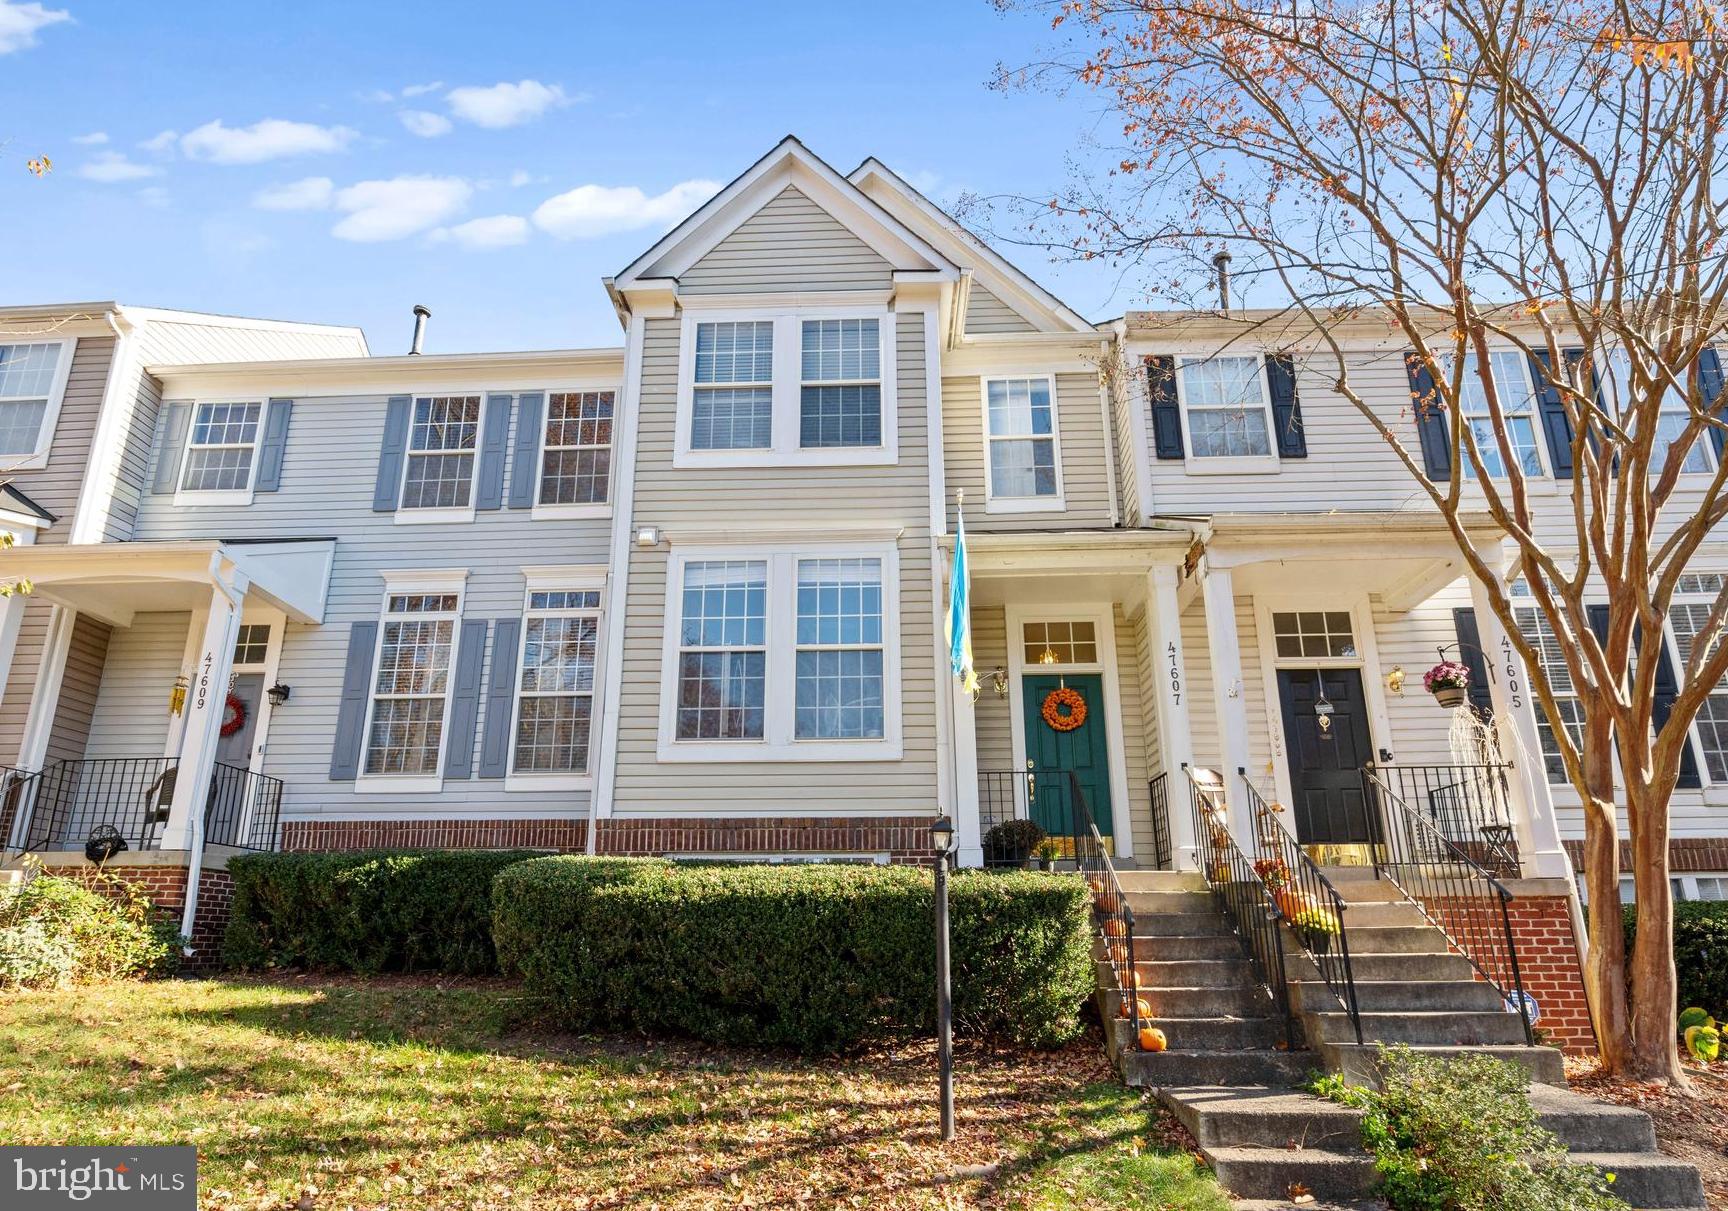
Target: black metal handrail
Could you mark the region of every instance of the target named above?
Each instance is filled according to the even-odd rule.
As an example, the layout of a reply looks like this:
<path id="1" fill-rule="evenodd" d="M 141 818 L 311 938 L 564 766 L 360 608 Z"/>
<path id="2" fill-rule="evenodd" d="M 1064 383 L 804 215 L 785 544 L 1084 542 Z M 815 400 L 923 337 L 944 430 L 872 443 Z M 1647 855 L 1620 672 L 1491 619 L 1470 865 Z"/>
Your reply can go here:
<path id="1" fill-rule="evenodd" d="M 50 761 L 42 770 L 25 778 L 17 787 L 18 834 L 15 847 L 21 851 L 80 848 L 95 828 L 106 825 L 116 830 L 130 849 L 155 849 L 168 816 L 178 759 L 172 757 Z"/>
<path id="2" fill-rule="evenodd" d="M 1119 998 L 1118 1014 L 1130 1023 L 1131 1045 L 1138 1050 L 1142 1020 L 1140 1009 L 1140 981 L 1136 964 L 1134 916 L 1105 843 L 1091 815 L 1077 774 L 1069 770 L 1065 775 L 1073 823 L 1071 837 L 1076 865 L 1091 889 L 1094 926 L 1101 934 Z"/>
<path id="3" fill-rule="evenodd" d="M 1153 845 L 1152 860 L 1155 868 L 1161 870 L 1174 870 L 1174 854 L 1168 802 L 1168 772 L 1164 771 L 1149 781 L 1149 791 Z"/>
<path id="4" fill-rule="evenodd" d="M 1359 1007 L 1350 952 L 1346 901 L 1319 867 L 1276 818 L 1276 812 L 1249 779 L 1241 767 L 1237 774 L 1253 817 L 1256 859 L 1255 868 L 1270 888 L 1279 913 L 1333 995 L 1347 1014 L 1359 1045 L 1363 1040 Z"/>
<path id="5" fill-rule="evenodd" d="M 282 780 L 217 761 L 214 765 L 204 829 L 204 843 L 260 851 L 276 850 L 283 787 Z"/>
<path id="6" fill-rule="evenodd" d="M 1478 865 L 1503 878 L 1516 877 L 1520 869 L 1517 842 L 1510 809 L 1509 780 L 1510 766 L 1500 763 L 1416 765 L 1402 764 L 1370 764 L 1370 768 L 1398 798 L 1426 816 L 1437 830 Z"/>
<path id="7" fill-rule="evenodd" d="M 1510 917 L 1511 892 L 1462 847 L 1444 835 L 1427 815 L 1410 806 L 1382 779 L 1376 767 L 1366 767 L 1362 774 L 1379 832 L 1376 868 L 1413 903 L 1485 980 L 1492 984 L 1521 1017 L 1527 1045 L 1536 1045 Z"/>
<path id="8" fill-rule="evenodd" d="M 1276 1012 L 1284 1018 L 1287 1048 L 1297 1045 L 1288 987 L 1284 945 L 1279 926 L 1279 911 L 1272 892 L 1229 829 L 1224 782 L 1213 770 L 1195 770 L 1185 765 L 1197 856 L 1216 905 L 1232 926 Z"/>

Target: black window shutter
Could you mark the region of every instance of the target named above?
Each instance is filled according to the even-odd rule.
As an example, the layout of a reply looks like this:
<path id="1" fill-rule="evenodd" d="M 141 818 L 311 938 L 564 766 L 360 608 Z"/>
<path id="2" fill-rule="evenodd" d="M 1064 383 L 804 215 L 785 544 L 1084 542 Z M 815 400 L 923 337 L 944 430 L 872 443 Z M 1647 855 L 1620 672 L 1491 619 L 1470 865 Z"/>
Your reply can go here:
<path id="1" fill-rule="evenodd" d="M 1572 450 L 1574 431 L 1559 388 L 1553 380 L 1551 359 L 1545 349 L 1531 353 L 1529 368 L 1550 457 L 1550 465 L 1555 478 L 1572 478 L 1574 473 Z"/>
<path id="2" fill-rule="evenodd" d="M 1271 404 L 1278 454 L 1285 458 L 1306 458 L 1307 450 L 1292 356 L 1286 354 L 1272 354 L 1266 356 L 1266 368 L 1271 397 Z"/>
<path id="3" fill-rule="evenodd" d="M 1432 375 L 1415 351 L 1408 351 L 1405 358 L 1411 390 L 1412 407 L 1417 423 L 1421 449 L 1427 476 L 1434 481 L 1449 480 L 1451 472 L 1451 440 L 1446 411 L 1441 405 Z"/>
<path id="4" fill-rule="evenodd" d="M 1470 607 L 1454 608 L 1455 633 L 1462 661 L 1469 672 L 1470 681 L 1467 692 L 1471 708 L 1485 722 L 1492 717 L 1493 711 L 1486 655 L 1482 647 L 1478 625 L 1474 609 Z"/>
<path id="5" fill-rule="evenodd" d="M 1672 712 L 1679 689 L 1675 666 L 1664 638 L 1659 633 L 1657 649 L 1659 656 L 1656 674 L 1652 715 L 1656 730 L 1660 731 L 1666 724 Z M 1690 734 L 1682 745 L 1680 771 L 1676 784 L 1677 788 L 1698 789 L 1702 784 Z M 1642 649 L 1642 635 L 1637 635 L 1638 643 Z"/>
<path id="6" fill-rule="evenodd" d="M 1698 371 L 1702 401 L 1707 412 L 1712 412 L 1722 395 L 1724 377 L 1720 355 L 1715 348 L 1706 348 L 1701 352 L 1698 362 Z M 1720 427 L 1712 427 L 1709 431 L 1719 461 L 1724 456 L 1725 446 L 1728 446 L 1728 437 Z"/>
<path id="7" fill-rule="evenodd" d="M 1182 459 L 1184 455 L 1181 421 L 1175 382 L 1175 360 L 1173 356 L 1147 357 L 1148 386 L 1155 454 L 1158 459 Z"/>

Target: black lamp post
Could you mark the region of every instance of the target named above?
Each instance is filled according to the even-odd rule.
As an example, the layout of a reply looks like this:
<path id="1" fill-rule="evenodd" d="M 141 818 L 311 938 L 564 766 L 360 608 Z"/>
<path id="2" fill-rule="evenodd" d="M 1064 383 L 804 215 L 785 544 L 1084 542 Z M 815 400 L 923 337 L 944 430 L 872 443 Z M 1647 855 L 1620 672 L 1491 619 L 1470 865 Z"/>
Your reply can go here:
<path id="1" fill-rule="evenodd" d="M 949 931 L 947 874 L 954 829 L 952 821 L 946 816 L 940 816 L 932 825 L 930 831 L 935 868 L 936 957 L 941 1137 L 945 1143 L 954 1139 L 954 1106 L 952 1048 L 952 1006 L 950 981 Z"/>

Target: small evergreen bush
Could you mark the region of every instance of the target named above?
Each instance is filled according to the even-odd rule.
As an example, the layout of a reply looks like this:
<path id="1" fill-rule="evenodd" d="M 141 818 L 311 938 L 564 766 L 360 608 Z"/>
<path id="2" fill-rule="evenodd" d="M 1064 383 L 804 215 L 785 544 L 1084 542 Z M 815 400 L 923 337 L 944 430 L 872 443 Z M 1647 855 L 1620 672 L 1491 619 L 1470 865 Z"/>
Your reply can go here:
<path id="1" fill-rule="evenodd" d="M 96 980 L 165 974 L 176 966 L 181 941 L 171 922 L 165 921 L 140 890 L 123 880 L 105 873 L 92 874 L 90 882 L 48 874 L 37 864 L 28 868 L 24 883 L 0 892 L 0 988 L 55 987 Z"/>
<path id="2" fill-rule="evenodd" d="M 1674 903 L 1674 957 L 1678 978 L 1677 1001 L 1680 1006 L 1701 1006 L 1718 1019 L 1728 1019 L 1728 902 L 1688 901 Z M 1636 937 L 1635 907 L 1629 905 L 1625 910 L 1626 949 L 1629 960 Z"/>

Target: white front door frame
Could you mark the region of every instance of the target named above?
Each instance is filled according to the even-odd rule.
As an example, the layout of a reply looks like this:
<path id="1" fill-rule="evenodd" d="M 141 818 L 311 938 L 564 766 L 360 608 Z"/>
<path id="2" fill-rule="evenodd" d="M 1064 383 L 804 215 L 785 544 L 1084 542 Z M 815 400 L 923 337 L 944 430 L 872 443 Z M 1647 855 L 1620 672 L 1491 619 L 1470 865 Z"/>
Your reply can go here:
<path id="1" fill-rule="evenodd" d="M 1101 674 L 1107 706 L 1106 733 L 1112 803 L 1113 856 L 1124 859 L 1133 857 L 1132 826 L 1125 755 L 1122 700 L 1114 626 L 1114 602 L 1079 602 L 1061 606 L 1005 606 L 1008 667 L 1011 689 L 1011 728 L 1015 770 L 1026 769 L 1027 755 L 1024 713 L 1024 624 L 1028 622 L 1089 621 L 1094 625 L 1099 658 L 1098 662 L 1034 666 L 1041 671 Z"/>

